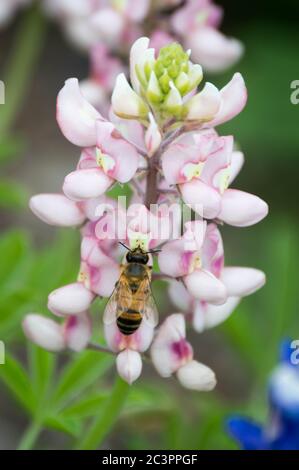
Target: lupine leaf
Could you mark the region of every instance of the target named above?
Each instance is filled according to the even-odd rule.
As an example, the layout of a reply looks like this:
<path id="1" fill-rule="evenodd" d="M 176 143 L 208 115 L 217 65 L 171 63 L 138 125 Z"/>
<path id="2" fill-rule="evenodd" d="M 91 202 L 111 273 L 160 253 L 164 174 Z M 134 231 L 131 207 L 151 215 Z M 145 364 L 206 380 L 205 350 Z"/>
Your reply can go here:
<path id="1" fill-rule="evenodd" d="M 77 355 L 75 359 L 64 367 L 61 373 L 59 381 L 53 399 L 53 403 L 60 408 L 73 399 L 77 397 L 88 387 L 96 382 L 106 371 L 113 362 L 113 358 L 105 354 L 101 354 L 97 352 L 87 350 Z"/>
<path id="2" fill-rule="evenodd" d="M 5 364 L 0 367 L 0 376 L 1 380 L 5 383 L 14 396 L 24 407 L 28 411 L 33 412 L 33 408 L 35 403 L 35 399 L 31 384 L 29 379 L 25 371 L 19 362 L 11 356 L 6 353 Z"/>

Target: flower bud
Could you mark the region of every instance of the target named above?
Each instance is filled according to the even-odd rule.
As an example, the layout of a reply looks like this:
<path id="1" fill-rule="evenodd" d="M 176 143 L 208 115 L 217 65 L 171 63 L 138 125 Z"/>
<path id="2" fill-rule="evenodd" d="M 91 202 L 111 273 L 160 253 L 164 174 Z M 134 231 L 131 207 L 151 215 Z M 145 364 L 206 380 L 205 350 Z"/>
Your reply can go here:
<path id="1" fill-rule="evenodd" d="M 117 369 L 118 373 L 127 383 L 131 384 L 138 379 L 141 373 L 142 369 L 142 362 L 140 354 L 136 351 L 134 351 L 129 349 L 125 349 L 125 350 L 118 354 L 116 362 Z"/>

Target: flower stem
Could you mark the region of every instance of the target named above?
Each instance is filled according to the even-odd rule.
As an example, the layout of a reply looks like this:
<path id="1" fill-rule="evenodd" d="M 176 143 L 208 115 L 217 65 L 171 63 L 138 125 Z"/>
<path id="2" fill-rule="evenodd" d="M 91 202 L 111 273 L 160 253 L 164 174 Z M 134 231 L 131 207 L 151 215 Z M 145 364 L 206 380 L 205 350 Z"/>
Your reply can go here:
<path id="1" fill-rule="evenodd" d="M 99 448 L 107 434 L 109 433 L 116 421 L 126 400 L 129 390 L 129 385 L 119 377 L 117 377 L 111 394 L 106 405 L 92 423 L 90 428 L 87 432 L 82 442 L 77 445 L 77 449 L 82 450 L 95 450 Z"/>
<path id="2" fill-rule="evenodd" d="M 29 427 L 27 429 L 21 439 L 20 443 L 18 447 L 18 450 L 28 450 L 32 449 L 42 429 L 42 424 L 38 421 L 33 421 Z"/>
<path id="3" fill-rule="evenodd" d="M 0 141 L 8 134 L 23 103 L 33 71 L 34 66 L 38 59 L 46 29 L 45 24 L 44 17 L 37 6 L 33 6 L 23 17 L 15 38 L 11 55 L 7 65 L 4 79 L 5 89 L 5 105 L 0 106 Z"/>

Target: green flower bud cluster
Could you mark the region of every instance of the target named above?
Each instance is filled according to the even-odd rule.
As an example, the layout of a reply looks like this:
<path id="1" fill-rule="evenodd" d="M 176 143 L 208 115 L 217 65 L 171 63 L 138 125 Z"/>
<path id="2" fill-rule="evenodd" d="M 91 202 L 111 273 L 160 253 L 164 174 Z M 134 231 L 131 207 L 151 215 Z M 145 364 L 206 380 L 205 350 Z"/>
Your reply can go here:
<path id="1" fill-rule="evenodd" d="M 142 89 L 143 96 L 149 104 L 157 110 L 174 115 L 179 116 L 183 107 L 183 97 L 198 86 L 202 78 L 202 69 L 200 65 L 192 64 L 189 58 L 189 54 L 177 43 L 173 43 L 162 48 L 156 60 L 150 60 L 139 63 L 136 67 L 136 73 Z"/>

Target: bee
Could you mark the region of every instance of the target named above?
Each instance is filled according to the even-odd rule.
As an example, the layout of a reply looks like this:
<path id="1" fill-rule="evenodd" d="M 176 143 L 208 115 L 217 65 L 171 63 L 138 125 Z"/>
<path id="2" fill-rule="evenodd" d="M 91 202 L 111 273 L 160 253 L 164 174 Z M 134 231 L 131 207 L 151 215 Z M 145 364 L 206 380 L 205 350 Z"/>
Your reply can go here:
<path id="1" fill-rule="evenodd" d="M 145 252 L 139 247 L 133 250 L 131 250 L 123 244 L 128 250 L 126 257 L 126 262 L 121 265 L 121 274 L 113 292 L 106 306 L 104 313 L 104 324 L 111 324 L 116 318 L 117 327 L 122 334 L 128 336 L 137 331 L 140 326 L 143 319 L 154 328 L 158 323 L 158 312 L 151 290 L 151 273 L 152 267 L 148 265 L 149 261 L 149 254 L 155 251 Z"/>

